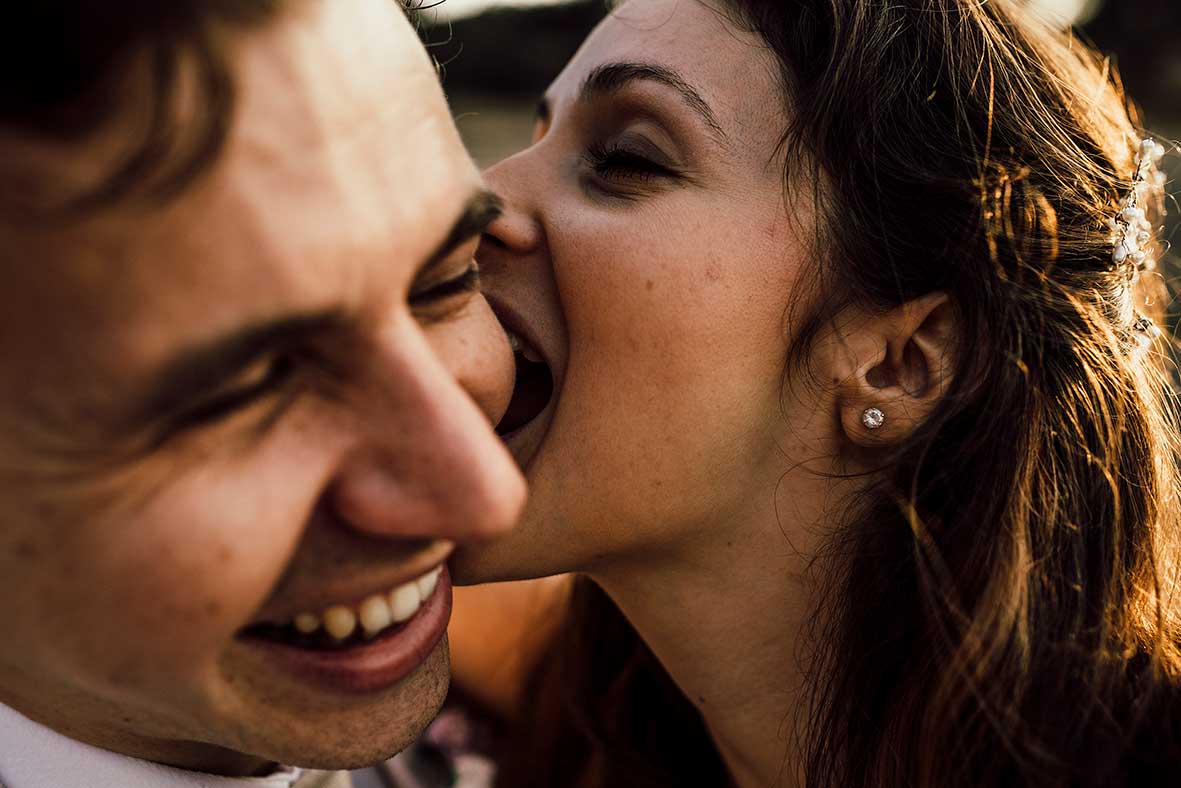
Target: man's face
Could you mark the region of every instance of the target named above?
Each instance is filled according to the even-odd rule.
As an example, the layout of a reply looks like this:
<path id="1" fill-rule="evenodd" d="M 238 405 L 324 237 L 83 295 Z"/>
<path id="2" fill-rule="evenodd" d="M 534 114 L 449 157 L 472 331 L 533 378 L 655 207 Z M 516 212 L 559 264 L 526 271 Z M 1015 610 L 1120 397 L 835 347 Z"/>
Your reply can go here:
<path id="1" fill-rule="evenodd" d="M 70 736 L 133 755 L 183 766 L 232 773 L 258 768 L 258 758 L 327 768 L 368 764 L 405 746 L 434 714 L 448 683 L 445 629 L 450 600 L 446 572 L 415 614 L 403 586 L 442 564 L 455 541 L 494 536 L 511 526 L 523 501 L 523 482 L 489 426 L 506 407 L 513 376 L 512 352 L 469 275 L 477 235 L 491 215 L 477 174 L 458 140 L 431 64 L 396 3 L 386 0 L 293 3 L 269 28 L 239 34 L 231 51 L 240 96 L 228 146 L 212 171 L 167 208 L 114 207 L 70 227 L 0 229 L 0 497 L 4 504 L 0 534 L 0 700 Z M 77 171 L 104 157 L 103 139 L 50 155 L 40 143 L 0 139 L 9 159 L 70 156 Z M 330 647 L 352 611 L 372 627 Z M 386 629 L 375 595 L 413 618 Z"/>

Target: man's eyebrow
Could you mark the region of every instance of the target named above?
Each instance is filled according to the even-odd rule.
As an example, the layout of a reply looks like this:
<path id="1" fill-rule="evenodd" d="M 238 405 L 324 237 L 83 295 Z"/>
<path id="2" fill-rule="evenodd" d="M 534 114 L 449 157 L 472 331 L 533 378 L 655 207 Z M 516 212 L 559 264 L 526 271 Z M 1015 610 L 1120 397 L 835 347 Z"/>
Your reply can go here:
<path id="1" fill-rule="evenodd" d="M 584 79 L 580 92 L 580 100 L 587 101 L 596 96 L 617 92 L 631 82 L 640 81 L 650 81 L 664 85 L 677 91 L 689 108 L 695 112 L 709 128 L 715 140 L 724 145 L 729 145 L 729 139 L 709 105 L 699 93 L 675 71 L 668 67 L 654 63 L 638 62 L 614 62 L 597 66 Z"/>
<path id="2" fill-rule="evenodd" d="M 444 261 L 459 247 L 482 233 L 502 212 L 502 202 L 497 195 L 486 189 L 480 189 L 469 197 L 457 219 L 455 220 L 443 242 L 430 254 L 420 268 L 416 276 L 420 277 Z"/>
<path id="3" fill-rule="evenodd" d="M 133 419 L 166 417 L 182 409 L 196 397 L 215 388 L 267 354 L 311 345 L 324 338 L 345 333 L 351 325 L 350 319 L 340 310 L 328 309 L 303 313 L 288 314 L 247 325 L 215 339 L 178 351 L 162 363 L 154 374 L 145 394 L 134 399 Z M 455 249 L 481 233 L 501 213 L 501 200 L 487 189 L 480 189 L 470 196 L 442 242 L 428 256 L 415 274 L 420 277 L 447 259 Z"/>
<path id="4" fill-rule="evenodd" d="M 179 351 L 163 362 L 154 375 L 147 392 L 136 400 L 137 404 L 133 410 L 133 419 L 169 417 L 176 414 L 202 395 L 210 392 L 267 354 L 309 345 L 315 341 L 344 332 L 351 323 L 341 310 L 328 310 L 291 314 L 247 325 L 220 337 Z"/>

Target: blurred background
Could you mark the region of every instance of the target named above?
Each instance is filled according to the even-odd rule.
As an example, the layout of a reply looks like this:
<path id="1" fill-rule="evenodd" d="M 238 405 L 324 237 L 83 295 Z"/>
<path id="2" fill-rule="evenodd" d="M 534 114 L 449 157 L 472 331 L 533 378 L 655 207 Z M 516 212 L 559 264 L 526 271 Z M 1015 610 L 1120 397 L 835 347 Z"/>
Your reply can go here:
<path id="1" fill-rule="evenodd" d="M 426 7 L 418 13 L 422 36 L 442 68 L 444 85 L 466 142 L 481 167 L 490 164 L 528 144 L 535 107 L 544 89 L 607 10 L 607 0 L 442 0 L 425 0 Z M 1028 0 L 1030 5 L 1065 24 L 1072 24 L 1101 50 L 1111 55 L 1128 91 L 1143 108 L 1148 127 L 1159 136 L 1173 140 L 1181 139 L 1181 0 Z M 1173 220 L 1180 213 L 1174 205 Z"/>

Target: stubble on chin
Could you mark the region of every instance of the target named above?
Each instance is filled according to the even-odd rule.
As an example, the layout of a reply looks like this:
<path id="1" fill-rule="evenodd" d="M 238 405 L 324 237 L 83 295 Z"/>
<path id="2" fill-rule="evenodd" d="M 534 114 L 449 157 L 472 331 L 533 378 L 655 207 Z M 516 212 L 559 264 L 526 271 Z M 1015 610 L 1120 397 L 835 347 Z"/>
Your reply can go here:
<path id="1" fill-rule="evenodd" d="M 445 635 L 417 670 L 386 691 L 370 695 L 334 696 L 310 693 L 293 704 L 292 694 L 273 686 L 258 689 L 254 701 L 262 713 L 240 726 L 236 736 L 242 750 L 257 754 L 275 762 L 317 770 L 362 769 L 392 757 L 415 742 L 438 714 L 446 697 L 450 680 L 449 646 Z"/>

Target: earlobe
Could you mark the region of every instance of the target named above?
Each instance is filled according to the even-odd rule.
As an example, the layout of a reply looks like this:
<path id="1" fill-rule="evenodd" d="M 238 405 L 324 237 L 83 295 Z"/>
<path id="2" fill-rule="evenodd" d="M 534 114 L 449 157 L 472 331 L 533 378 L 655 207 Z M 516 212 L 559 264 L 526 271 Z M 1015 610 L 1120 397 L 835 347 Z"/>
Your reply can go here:
<path id="1" fill-rule="evenodd" d="M 953 305 L 945 293 L 931 293 L 903 304 L 887 312 L 844 323 L 848 332 L 840 338 L 840 348 L 834 366 L 840 424 L 846 438 L 854 445 L 866 448 L 890 446 L 904 440 L 926 419 L 950 385 L 958 330 Z"/>

